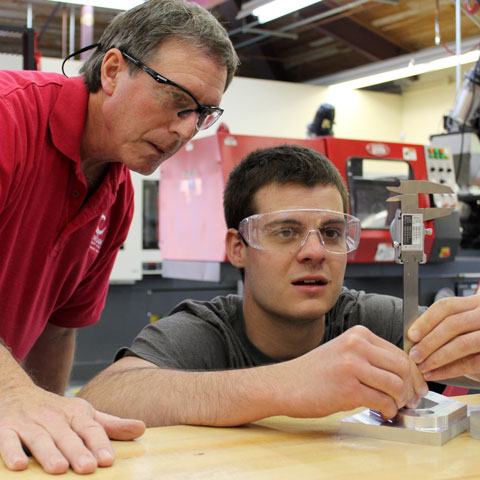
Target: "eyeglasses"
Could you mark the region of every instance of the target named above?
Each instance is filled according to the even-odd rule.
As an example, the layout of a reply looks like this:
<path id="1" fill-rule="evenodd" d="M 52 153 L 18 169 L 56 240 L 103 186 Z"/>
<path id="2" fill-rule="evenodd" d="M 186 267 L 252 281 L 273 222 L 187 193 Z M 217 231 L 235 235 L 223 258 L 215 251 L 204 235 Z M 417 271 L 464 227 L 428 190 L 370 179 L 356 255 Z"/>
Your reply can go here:
<path id="1" fill-rule="evenodd" d="M 345 254 L 353 251 L 358 247 L 361 229 L 359 218 L 340 212 L 322 209 L 293 209 L 253 215 L 242 220 L 239 225 L 239 233 L 247 244 L 254 248 L 269 251 L 287 252 L 293 250 L 297 251 L 305 245 L 309 236 L 312 232 L 317 234 L 324 249 L 332 254 Z"/>
<path id="2" fill-rule="evenodd" d="M 181 86 L 161 75 L 137 59 L 133 57 L 124 51 L 120 50 L 123 56 L 149 75 L 162 86 L 164 106 L 168 111 L 176 112 L 178 117 L 183 118 L 194 113 L 197 114 L 196 130 L 204 130 L 212 126 L 218 119 L 222 115 L 224 110 L 218 107 L 203 105 L 187 90 Z"/>

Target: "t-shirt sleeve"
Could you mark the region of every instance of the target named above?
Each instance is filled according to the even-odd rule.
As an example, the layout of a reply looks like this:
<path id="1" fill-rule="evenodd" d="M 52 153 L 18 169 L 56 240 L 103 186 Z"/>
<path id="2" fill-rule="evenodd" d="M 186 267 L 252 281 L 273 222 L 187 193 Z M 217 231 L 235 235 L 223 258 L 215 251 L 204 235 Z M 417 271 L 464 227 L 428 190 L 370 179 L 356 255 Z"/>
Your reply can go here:
<path id="1" fill-rule="evenodd" d="M 228 368 L 228 358 L 227 347 L 220 331 L 213 325 L 206 322 L 187 312 L 180 312 L 159 320 L 143 328 L 134 340 L 131 346 L 120 349 L 115 356 L 115 361 L 125 356 L 136 356 L 152 363 L 160 367 L 187 370 L 220 370 Z"/>

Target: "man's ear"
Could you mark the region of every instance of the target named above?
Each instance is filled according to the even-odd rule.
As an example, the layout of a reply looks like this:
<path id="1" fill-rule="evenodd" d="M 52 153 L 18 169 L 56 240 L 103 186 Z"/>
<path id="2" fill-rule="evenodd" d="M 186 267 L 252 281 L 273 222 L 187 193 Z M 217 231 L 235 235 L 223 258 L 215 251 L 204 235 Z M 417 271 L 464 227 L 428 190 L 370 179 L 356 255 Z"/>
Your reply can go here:
<path id="1" fill-rule="evenodd" d="M 125 59 L 123 57 L 122 53 L 117 48 L 112 48 L 106 52 L 101 65 L 101 82 L 103 91 L 109 96 L 111 96 L 115 90 L 118 80 L 118 74 L 127 68 Z"/>
<path id="2" fill-rule="evenodd" d="M 238 230 L 232 228 L 227 231 L 225 239 L 226 250 L 227 256 L 231 264 L 238 268 L 244 268 L 245 264 L 245 260 L 246 246 L 238 231 Z"/>

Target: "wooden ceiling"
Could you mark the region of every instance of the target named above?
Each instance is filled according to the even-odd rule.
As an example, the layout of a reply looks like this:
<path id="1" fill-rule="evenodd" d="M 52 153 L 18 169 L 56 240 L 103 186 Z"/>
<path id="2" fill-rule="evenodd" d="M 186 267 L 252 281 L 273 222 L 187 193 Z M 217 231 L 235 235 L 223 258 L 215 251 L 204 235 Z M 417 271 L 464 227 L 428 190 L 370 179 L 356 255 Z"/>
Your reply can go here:
<path id="1" fill-rule="evenodd" d="M 449 0 L 326 0 L 263 25 L 258 24 L 252 15 L 239 20 L 235 18 L 246 0 L 193 0 L 205 4 L 214 5 L 212 9 L 228 30 L 242 62 L 239 76 L 295 82 L 307 82 L 326 75 L 435 46 L 435 31 L 438 26 L 440 44 L 447 50 L 447 44 L 455 42 L 455 1 Z M 1 0 L 0 5 L 0 25 L 26 27 L 28 2 L 32 4 L 33 27 L 38 33 L 38 49 L 43 56 L 63 57 L 67 51 L 69 20 L 72 9 L 71 5 L 42 0 Z M 469 7 L 477 0 L 461 0 L 462 7 L 461 24 L 461 33 L 463 40 L 480 36 L 480 14 L 469 14 L 464 6 Z M 21 43 L 17 34 L 0 31 L 0 53 L 21 53 Z M 94 14 L 94 41 L 97 41 L 106 25 L 118 11 L 96 8 Z M 75 47 L 80 48 L 80 6 L 75 8 Z"/>

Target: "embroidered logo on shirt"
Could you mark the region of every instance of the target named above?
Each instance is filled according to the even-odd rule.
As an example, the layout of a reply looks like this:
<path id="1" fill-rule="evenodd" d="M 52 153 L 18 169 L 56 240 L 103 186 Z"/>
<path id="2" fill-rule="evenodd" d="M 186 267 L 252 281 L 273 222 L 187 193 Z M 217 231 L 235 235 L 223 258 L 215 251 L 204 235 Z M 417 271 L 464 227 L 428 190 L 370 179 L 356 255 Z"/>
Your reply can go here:
<path id="1" fill-rule="evenodd" d="M 91 240 L 90 249 L 94 251 L 94 252 L 98 254 L 100 250 L 104 240 L 104 234 L 107 229 L 108 225 L 106 225 L 106 215 L 102 214 L 99 222 L 97 226 L 94 234 Z"/>

